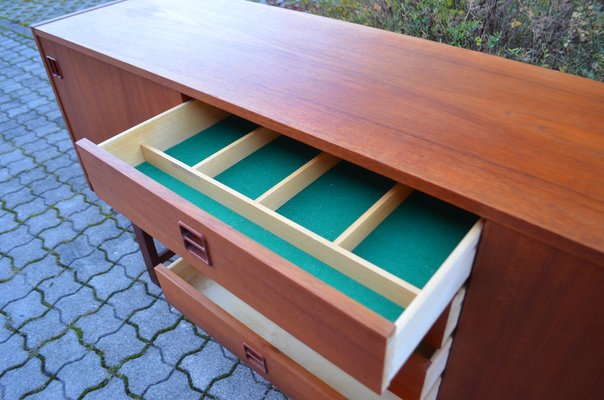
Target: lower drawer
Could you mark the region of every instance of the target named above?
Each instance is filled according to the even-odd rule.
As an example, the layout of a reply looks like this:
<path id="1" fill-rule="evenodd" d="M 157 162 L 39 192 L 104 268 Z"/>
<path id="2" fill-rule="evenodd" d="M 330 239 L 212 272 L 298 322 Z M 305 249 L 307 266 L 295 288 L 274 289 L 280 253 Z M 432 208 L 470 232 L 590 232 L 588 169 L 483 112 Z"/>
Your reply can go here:
<path id="1" fill-rule="evenodd" d="M 158 278 L 166 299 L 189 319 L 204 330 L 257 372 L 291 397 L 298 399 L 345 399 L 340 394 L 303 368 L 224 310 L 219 304 L 224 305 L 230 302 L 236 307 L 235 297 L 230 297 L 226 291 L 212 281 L 193 272 L 193 269 L 180 259 L 168 268 L 160 264 L 156 269 Z M 193 281 L 198 287 L 189 284 L 182 278 L 187 278 Z"/>
<path id="2" fill-rule="evenodd" d="M 322 398 L 376 399 L 428 399 L 437 393 L 440 378 L 447 359 L 452 339 L 447 339 L 444 347 L 434 351 L 428 346 L 422 346 L 413 354 L 394 379 L 389 389 L 380 396 L 284 330 L 220 285 L 180 259 L 168 267 L 160 264 L 156 269 L 159 281 L 167 300 L 191 320 L 209 333 L 244 361 L 278 387 L 293 397 L 314 399 Z"/>

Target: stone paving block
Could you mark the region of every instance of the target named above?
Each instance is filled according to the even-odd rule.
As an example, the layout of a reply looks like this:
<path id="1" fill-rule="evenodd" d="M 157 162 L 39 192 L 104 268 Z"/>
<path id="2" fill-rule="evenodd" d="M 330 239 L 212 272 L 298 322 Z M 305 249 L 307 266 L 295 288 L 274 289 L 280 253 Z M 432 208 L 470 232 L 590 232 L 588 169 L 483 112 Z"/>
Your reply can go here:
<path id="1" fill-rule="evenodd" d="M 23 186 L 27 186 L 47 176 L 47 174 L 43 167 L 44 166 L 37 166 L 32 169 L 22 173 L 17 177 L 16 181 L 20 183 Z"/>
<path id="2" fill-rule="evenodd" d="M 48 161 L 44 164 L 48 172 L 54 173 L 60 169 L 70 167 L 73 163 L 74 162 L 67 157 L 63 155 L 62 157 L 58 157 L 54 159 Z M 60 174 L 56 175 L 60 176 Z"/>
<path id="3" fill-rule="evenodd" d="M 73 264 L 77 260 L 86 257 L 92 254 L 96 250 L 91 247 L 84 235 L 82 235 L 70 242 L 63 243 L 58 246 L 53 250 L 59 255 L 61 263 L 65 265 L 69 265 Z"/>
<path id="4" fill-rule="evenodd" d="M 99 341 L 94 346 L 104 353 L 104 360 L 107 366 L 113 366 L 117 365 L 125 359 L 125 358 L 135 356 L 142 352 L 146 345 L 136 337 L 136 332 L 135 328 L 125 323 L 117 332 L 101 337 Z"/>
<path id="5" fill-rule="evenodd" d="M 39 352 L 45 359 L 45 367 L 48 372 L 55 374 L 63 367 L 67 364 L 83 358 L 88 352 L 86 348 L 80 344 L 77 336 L 74 331 L 70 329 L 61 338 L 50 341 L 40 348 Z"/>
<path id="6" fill-rule="evenodd" d="M 58 378 L 64 383 L 66 397 L 72 399 L 76 399 L 88 388 L 97 385 L 108 377 L 108 372 L 102 368 L 100 358 L 93 352 L 88 352 L 83 358 L 62 368 L 58 374 Z"/>
<path id="7" fill-rule="evenodd" d="M 81 284 L 75 281 L 73 270 L 65 270 L 56 277 L 43 281 L 38 287 L 44 294 L 44 300 L 50 304 L 54 304 L 62 298 L 68 295 L 76 293 L 81 288 Z"/>
<path id="8" fill-rule="evenodd" d="M 106 217 L 100 213 L 99 208 L 95 206 L 91 206 L 86 209 L 82 211 L 74 213 L 70 217 L 71 222 L 72 220 L 73 227 L 76 231 L 81 232 L 89 226 L 100 224 Z"/>
<path id="9" fill-rule="evenodd" d="M 5 253 L 5 254 L 15 247 L 23 245 L 33 240 L 34 236 L 28 232 L 27 226 L 21 224 L 17 229 L 7 232 L 0 234 L 0 252 Z"/>
<path id="10" fill-rule="evenodd" d="M 217 377 L 228 374 L 233 368 L 238 361 L 234 360 L 229 357 L 225 357 L 220 345 L 213 341 L 209 341 L 201 352 L 186 356 L 181 363 L 180 367 L 188 372 L 192 380 L 194 387 L 200 390 L 205 390 L 212 381 Z"/>
<path id="11" fill-rule="evenodd" d="M 4 197 L 4 196 L 18 191 L 22 189 L 24 186 L 18 179 L 12 179 L 4 182 L 0 183 L 0 198 Z M 4 156 L 0 156 L 0 160 L 2 157 Z"/>
<path id="12" fill-rule="evenodd" d="M 149 274 L 145 272 L 139 277 L 139 281 L 144 283 L 145 284 L 147 289 L 147 293 L 155 297 L 160 297 L 164 294 L 163 293 L 160 287 L 151 281 Z M 174 314 L 177 315 L 181 315 L 179 314 Z"/>
<path id="13" fill-rule="evenodd" d="M 107 241 L 103 243 L 100 247 L 106 250 L 108 255 L 108 258 L 113 261 L 118 261 L 126 254 L 137 252 L 139 249 L 138 245 L 133 235 L 128 232 L 126 232 L 118 237 Z"/>
<path id="14" fill-rule="evenodd" d="M 11 336 L 8 340 L 0 344 L 0 374 L 6 370 L 13 367 L 24 363 L 28 357 L 28 353 L 24 349 L 24 339 L 20 335 L 16 334 Z"/>
<path id="15" fill-rule="evenodd" d="M 0 210 L 0 232 L 3 232 L 2 233 L 14 230 L 19 224 L 18 223 L 15 219 L 15 214 L 7 212 Z"/>
<path id="16" fill-rule="evenodd" d="M 106 254 L 102 251 L 88 246 L 92 249 L 92 253 L 86 256 L 80 258 L 72 262 L 70 266 L 76 273 L 77 277 L 81 281 L 87 282 L 94 276 L 108 271 L 114 267 L 115 263 L 106 260 Z"/>
<path id="17" fill-rule="evenodd" d="M 64 323 L 69 324 L 75 319 L 84 314 L 92 312 L 96 310 L 100 307 L 100 303 L 95 298 L 94 300 L 92 289 L 83 286 L 79 291 L 71 295 L 62 298 L 54 305 L 61 312 L 61 319 Z"/>
<path id="18" fill-rule="evenodd" d="M 24 157 L 19 160 L 8 164 L 6 166 L 8 169 L 10 174 L 14 176 L 26 171 L 33 169 L 36 165 L 33 159 L 29 157 Z"/>
<path id="19" fill-rule="evenodd" d="M 16 275 L 9 280 L 1 283 L 0 284 L 0 310 L 4 308 L 8 304 L 12 301 L 23 298 L 29 293 L 31 292 L 32 288 L 31 286 L 27 284 L 25 277 L 21 275 Z"/>
<path id="20" fill-rule="evenodd" d="M 80 166 L 69 159 L 69 158 L 65 157 L 63 158 L 68 161 L 70 165 L 59 169 L 53 172 L 58 178 L 61 182 L 66 183 L 73 187 L 74 181 L 79 177 L 83 177 L 83 173 Z"/>
<path id="21" fill-rule="evenodd" d="M 54 378 L 44 389 L 39 392 L 33 394 L 26 397 L 27 400 L 51 400 L 60 399 L 64 398 L 64 386 L 62 382 Z"/>
<path id="22" fill-rule="evenodd" d="M 82 194 L 73 195 L 73 192 L 70 197 L 55 203 L 54 207 L 58 209 L 60 217 L 66 218 L 75 213 L 84 210 L 90 206 L 90 204 L 86 202 L 84 196 L 80 195 Z"/>
<path id="23" fill-rule="evenodd" d="M 210 389 L 209 393 L 219 399 L 230 400 L 262 400 L 268 390 L 268 383 L 255 374 L 245 365 L 239 364 L 233 373 L 228 377 L 215 382 Z"/>
<path id="24" fill-rule="evenodd" d="M 50 160 L 63 156 L 63 154 L 56 147 L 50 146 L 44 142 L 42 142 L 46 145 L 45 149 L 35 152 L 27 153 L 34 158 L 35 162 L 39 164 L 44 164 Z M 41 142 L 43 141 L 38 141 Z"/>
<path id="25" fill-rule="evenodd" d="M 124 321 L 117 318 L 112 306 L 108 304 L 104 304 L 96 313 L 82 317 L 77 321 L 76 326 L 81 330 L 83 337 L 84 343 L 94 344 L 102 337 L 117 332 L 120 327 L 124 324 Z"/>
<path id="26" fill-rule="evenodd" d="M 134 323 L 138 326 L 139 335 L 145 339 L 149 340 L 162 330 L 166 329 L 173 326 L 178 321 L 178 317 L 171 313 L 168 303 L 162 299 L 158 299 L 151 307 L 138 311 L 128 320 Z"/>
<path id="27" fill-rule="evenodd" d="M 22 367 L 8 371 L 2 378 L 2 383 L 4 387 L 4 395 L 6 400 L 18 399 L 25 394 L 34 390 L 44 384 L 49 379 L 42 371 L 42 365 L 40 360 L 36 358 L 32 358 Z"/>
<path id="28" fill-rule="evenodd" d="M 134 311 L 149 307 L 156 299 L 154 297 L 147 295 L 143 284 L 137 281 L 133 286 L 126 290 L 115 294 L 109 298 L 107 302 L 115 308 L 117 317 L 124 319 L 128 318 Z"/>
<path id="29" fill-rule="evenodd" d="M 25 187 L 20 190 L 4 195 L 3 194 L 1 198 L 4 203 L 5 208 L 12 210 L 17 206 L 24 203 L 35 200 L 35 196 L 32 194 L 28 188 Z"/>
<path id="30" fill-rule="evenodd" d="M 21 160 L 24 156 L 23 152 L 21 149 L 13 147 L 13 150 L 9 152 L 2 154 L 1 163 L 1 165 L 6 166 L 10 165 L 9 164 L 17 162 Z"/>
<path id="31" fill-rule="evenodd" d="M 54 189 L 58 188 L 62 183 L 57 180 L 53 175 L 48 175 L 44 178 L 36 181 L 30 184 L 30 188 L 33 194 L 37 196 L 41 196 L 48 191 Z"/>
<path id="32" fill-rule="evenodd" d="M 40 233 L 39 236 L 44 242 L 44 246 L 47 248 L 52 249 L 59 245 L 60 243 L 71 242 L 78 236 L 80 232 L 74 230 L 70 221 L 64 220 L 61 224 L 53 228 L 48 229 Z"/>
<path id="33" fill-rule="evenodd" d="M 6 305 L 2 310 L 10 317 L 11 325 L 15 328 L 21 326 L 26 320 L 37 318 L 46 312 L 47 307 L 42 304 L 42 295 L 36 291 L 31 291 L 29 294 L 22 298 L 11 302 Z"/>
<path id="34" fill-rule="evenodd" d="M 70 186 L 66 184 L 63 184 L 57 188 L 47 191 L 44 195 L 44 201 L 47 206 L 55 205 L 63 200 L 67 199 L 74 196 L 75 194 Z"/>
<path id="35" fill-rule="evenodd" d="M 193 391 L 190 389 L 186 375 L 176 369 L 166 381 L 161 382 L 151 386 L 145 393 L 144 396 L 146 400 L 163 400 L 171 398 L 181 400 L 195 400 L 201 398 L 201 393 Z"/>
<path id="36" fill-rule="evenodd" d="M 84 396 L 83 400 L 127 400 L 131 399 L 126 393 L 124 384 L 122 380 L 118 378 L 111 378 L 107 384 L 103 387 L 88 393 Z"/>
<path id="37" fill-rule="evenodd" d="M 6 254 L 13 259 L 13 266 L 17 269 L 22 269 L 28 264 L 34 261 L 39 260 L 45 257 L 47 253 L 43 248 L 43 244 L 41 240 L 37 238 L 35 238 L 24 245 L 15 247 Z"/>
<path id="38" fill-rule="evenodd" d="M 27 283 L 33 287 L 39 285 L 41 281 L 55 277 L 61 274 L 65 269 L 59 266 L 57 259 L 54 255 L 50 254 L 40 260 L 29 264 L 23 268 L 20 272 L 25 278 Z M 47 302 L 49 301 L 45 298 Z"/>
<path id="39" fill-rule="evenodd" d="M 185 354 L 201 349 L 207 340 L 196 335 L 193 327 L 188 321 L 181 321 L 175 328 L 161 334 L 155 339 L 154 343 L 161 351 L 164 362 L 176 366 L 177 364 Z"/>
<path id="40" fill-rule="evenodd" d="M 163 363 L 161 357 L 159 350 L 151 346 L 142 356 L 132 360 L 130 360 L 123 364 L 119 371 L 128 378 L 128 389 L 133 393 L 141 395 L 149 386 L 167 379 L 173 368 Z"/>
<path id="41" fill-rule="evenodd" d="M 60 335 L 68 327 L 60 321 L 60 313 L 56 310 L 52 309 L 38 319 L 32 320 L 27 323 L 19 329 L 20 332 L 26 335 L 26 348 L 31 349 L 38 347 L 40 344 L 49 339 Z"/>
<path id="42" fill-rule="evenodd" d="M 32 199 L 17 206 L 11 210 L 17 214 L 17 219 L 23 221 L 34 215 L 39 214 L 45 211 L 48 207 L 45 203 L 43 199 L 39 197 L 36 197 Z"/>
<path id="43" fill-rule="evenodd" d="M 46 211 L 38 215 L 31 218 L 27 221 L 27 225 L 29 232 L 33 235 L 38 235 L 41 231 L 58 226 L 61 222 L 57 211 L 53 209 L 47 209 Z"/>
<path id="44" fill-rule="evenodd" d="M 121 265 L 114 265 L 109 271 L 93 277 L 88 283 L 95 288 L 97 297 L 102 300 L 106 300 L 111 294 L 127 288 L 132 284 L 132 280 L 126 276 L 124 269 Z"/>
<path id="45" fill-rule="evenodd" d="M 140 273 L 146 272 L 146 268 L 140 251 L 128 254 L 120 258 L 119 263 L 120 265 L 124 266 L 127 276 L 134 279 L 142 274 Z"/>
<path id="46" fill-rule="evenodd" d="M 96 247 L 106 241 L 120 236 L 124 231 L 118 228 L 114 220 L 110 218 L 108 218 L 101 223 L 101 224 L 86 228 L 85 233 L 91 245 Z"/>

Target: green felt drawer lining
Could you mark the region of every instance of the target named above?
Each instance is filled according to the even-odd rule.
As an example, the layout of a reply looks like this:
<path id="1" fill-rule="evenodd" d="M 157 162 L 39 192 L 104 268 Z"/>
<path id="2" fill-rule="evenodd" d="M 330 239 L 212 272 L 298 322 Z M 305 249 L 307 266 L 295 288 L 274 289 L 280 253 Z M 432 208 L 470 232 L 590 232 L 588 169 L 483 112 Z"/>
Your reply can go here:
<path id="1" fill-rule="evenodd" d="M 420 288 L 425 284 L 477 220 L 476 216 L 419 192 L 414 192 L 377 228 L 354 250 L 356 254 Z M 394 185 L 392 181 L 356 166 L 342 161 L 277 210 L 281 214 L 332 241 Z M 147 163 L 142 163 L 137 169 L 222 221 L 333 287 L 391 321 L 396 320 L 403 311 L 401 307 L 336 270 L 199 192 Z M 260 195 L 318 154 L 317 150 L 288 138 L 281 136 L 216 177 L 219 181 L 253 199 Z M 247 121 L 231 116 L 168 150 L 167 154 L 189 165 L 193 165 L 258 127 Z"/>

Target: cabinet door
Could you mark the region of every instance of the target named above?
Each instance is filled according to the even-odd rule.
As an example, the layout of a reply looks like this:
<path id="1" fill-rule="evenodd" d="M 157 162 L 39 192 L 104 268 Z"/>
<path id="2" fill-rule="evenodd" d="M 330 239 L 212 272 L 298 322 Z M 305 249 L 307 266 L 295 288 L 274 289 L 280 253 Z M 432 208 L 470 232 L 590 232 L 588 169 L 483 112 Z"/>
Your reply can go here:
<path id="1" fill-rule="evenodd" d="M 84 137 L 95 143 L 99 143 L 182 102 L 184 97 L 179 93 L 156 83 L 43 38 L 37 37 L 39 46 L 67 126 L 74 142 Z"/>

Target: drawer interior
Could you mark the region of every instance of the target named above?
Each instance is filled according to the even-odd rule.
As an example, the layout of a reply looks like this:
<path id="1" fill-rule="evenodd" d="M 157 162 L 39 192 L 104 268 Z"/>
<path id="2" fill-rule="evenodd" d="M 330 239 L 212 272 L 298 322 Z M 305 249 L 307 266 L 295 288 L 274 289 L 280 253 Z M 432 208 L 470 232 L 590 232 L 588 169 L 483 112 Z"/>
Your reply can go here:
<path id="1" fill-rule="evenodd" d="M 190 101 L 105 142 L 101 147 L 185 199 L 329 285 L 395 324 L 395 331 L 389 346 L 384 385 L 397 371 L 468 276 L 482 224 L 477 216 L 272 131 L 196 101 Z"/>

